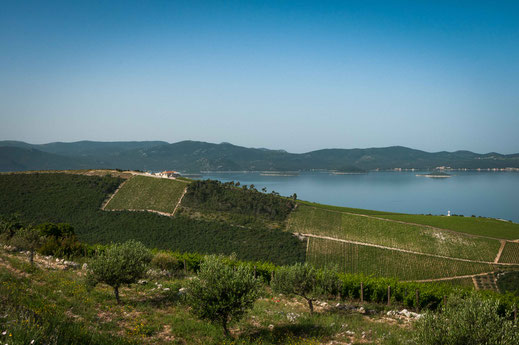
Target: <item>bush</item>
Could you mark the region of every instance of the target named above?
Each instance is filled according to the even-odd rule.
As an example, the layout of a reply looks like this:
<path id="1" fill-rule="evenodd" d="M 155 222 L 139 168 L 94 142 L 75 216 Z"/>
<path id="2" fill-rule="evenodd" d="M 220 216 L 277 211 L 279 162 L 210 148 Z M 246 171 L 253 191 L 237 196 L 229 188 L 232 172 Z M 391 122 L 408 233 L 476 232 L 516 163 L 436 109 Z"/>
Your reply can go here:
<path id="1" fill-rule="evenodd" d="M 198 318 L 207 320 L 222 325 L 225 336 L 230 336 L 228 326 L 231 322 L 238 321 L 244 315 L 247 310 L 251 309 L 258 296 L 260 285 L 250 269 L 244 266 L 231 267 L 227 264 L 228 260 L 220 256 L 208 256 L 201 265 L 198 276 L 194 279 L 188 282 L 187 288 L 186 301 L 191 307 L 193 312 Z"/>
<path id="2" fill-rule="evenodd" d="M 496 299 L 483 298 L 475 292 L 464 298 L 455 295 L 451 295 L 446 306 L 438 312 L 426 312 L 416 325 L 416 342 L 421 345 L 476 345 L 480 344 L 493 345 L 512 345 L 519 344 L 519 332 L 510 319 L 510 311 L 503 316 L 499 315 L 499 303 Z"/>
<path id="3" fill-rule="evenodd" d="M 161 252 L 156 254 L 155 254 L 151 262 L 152 267 L 159 268 L 157 269 L 168 271 L 169 273 L 173 273 L 179 271 L 183 268 L 183 262 L 181 262 L 171 255 L 166 253 Z"/>
<path id="4" fill-rule="evenodd" d="M 89 265 L 90 270 L 88 271 L 87 280 L 89 286 L 93 287 L 99 283 L 105 283 L 113 287 L 116 300 L 120 304 L 119 289 L 122 285 L 129 285 L 144 277 L 152 257 L 151 253 L 142 243 L 131 240 L 121 244 L 114 244 L 108 247 L 105 251 L 100 253 L 92 259 Z"/>

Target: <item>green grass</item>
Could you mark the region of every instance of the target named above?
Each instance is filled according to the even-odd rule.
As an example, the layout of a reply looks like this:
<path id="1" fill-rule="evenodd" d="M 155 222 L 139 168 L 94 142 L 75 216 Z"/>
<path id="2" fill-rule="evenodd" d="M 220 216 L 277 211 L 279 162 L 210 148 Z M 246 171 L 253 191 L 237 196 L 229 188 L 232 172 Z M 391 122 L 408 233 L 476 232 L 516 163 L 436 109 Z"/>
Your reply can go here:
<path id="1" fill-rule="evenodd" d="M 388 219 L 398 220 L 426 225 L 475 235 L 492 237 L 502 239 L 511 239 L 509 240 L 519 239 L 519 224 L 515 223 L 488 218 L 449 216 L 406 215 L 384 215 L 381 217 Z"/>
<path id="2" fill-rule="evenodd" d="M 452 232 L 437 230 L 422 226 L 405 224 L 344 213 L 327 209 L 300 205 L 292 214 L 288 223 L 288 231 L 295 233 L 306 233 L 385 246 L 419 252 L 459 258 L 493 262 L 500 247 L 499 241 L 485 238 L 478 238 Z"/>
<path id="3" fill-rule="evenodd" d="M 297 200 L 298 204 L 308 206 L 317 207 L 319 208 L 333 211 L 346 212 L 358 214 L 378 216 L 387 215 L 397 215 L 398 213 L 389 212 L 372 210 L 353 208 L 338 206 L 322 204 L 305 201 Z"/>
<path id="4" fill-rule="evenodd" d="M 414 223 L 452 230 L 475 235 L 492 237 L 503 239 L 519 239 L 519 224 L 490 218 L 447 216 L 418 215 L 368 210 L 319 204 L 307 202 L 300 202 L 300 204 L 318 207 L 323 209 L 360 214 L 377 216 L 377 217 Z"/>
<path id="5" fill-rule="evenodd" d="M 513 242 L 507 242 L 504 248 L 501 256 L 499 262 L 502 263 L 518 263 L 519 265 L 519 243 Z"/>
<path id="6" fill-rule="evenodd" d="M 421 280 L 474 274 L 495 271 L 495 266 L 491 264 L 480 264 L 407 253 L 373 247 L 315 238 L 310 238 L 307 256 L 307 261 L 319 267 L 337 265 L 342 272 L 349 273 L 360 273 L 383 277 L 392 277 L 404 280 Z"/>
<path id="7" fill-rule="evenodd" d="M 402 327 L 398 323 L 384 321 L 384 307 L 368 307 L 380 310 L 380 314 L 367 316 L 346 311 L 320 311 L 313 315 L 309 314 L 304 301 L 270 294 L 268 289 L 264 291 L 251 312 L 240 322 L 232 325 L 233 339 L 225 339 L 220 326 L 196 319 L 176 293 L 185 284 L 187 280 L 160 278 L 149 280 L 148 284 L 121 288 L 122 305 L 116 305 L 111 288 L 102 284 L 89 292 L 85 287 L 82 276 L 73 270 L 66 271 L 37 269 L 27 274 L 27 264 L 18 257 L 6 256 L 0 250 L 0 297 L 2 314 L 0 320 L 0 329 L 8 331 L 7 338 L 0 338 L 2 344 L 28 344 L 32 339 L 36 339 L 35 344 L 107 344 L 215 344 L 300 345 L 362 342 L 362 332 L 366 334 L 368 340 L 378 344 L 406 344 L 411 338 L 410 326 Z M 20 315 L 20 310 L 26 311 L 33 318 Z M 352 337 L 345 335 L 345 331 L 355 332 Z M 292 315 L 296 318 L 290 322 L 288 315 Z M 156 287 L 159 282 L 163 288 Z"/>
<path id="8" fill-rule="evenodd" d="M 171 179 L 167 179 L 139 176 L 134 176 L 126 182 L 107 205 L 105 209 L 111 209 L 126 210 L 130 209 L 145 210 L 149 209 L 163 212 L 172 213 L 181 197 L 184 190 L 187 187 L 188 183 L 181 181 Z"/>

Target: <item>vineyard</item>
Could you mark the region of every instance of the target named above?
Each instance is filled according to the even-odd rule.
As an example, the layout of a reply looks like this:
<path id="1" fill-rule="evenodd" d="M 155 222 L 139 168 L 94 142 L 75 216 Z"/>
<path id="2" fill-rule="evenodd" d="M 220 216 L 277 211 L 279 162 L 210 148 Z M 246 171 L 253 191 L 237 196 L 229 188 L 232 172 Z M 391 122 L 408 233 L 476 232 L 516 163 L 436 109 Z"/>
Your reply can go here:
<path id="1" fill-rule="evenodd" d="M 288 231 L 295 233 L 303 233 L 333 237 L 334 238 L 361 242 L 418 252 L 466 259 L 493 262 L 500 247 L 500 241 L 486 238 L 474 237 L 448 231 L 443 231 L 422 226 L 407 224 L 340 212 L 323 208 L 300 205 L 290 216 L 288 224 Z"/>
<path id="2" fill-rule="evenodd" d="M 244 228 L 217 221 L 199 220 L 182 217 L 166 217 L 147 212 L 133 212 L 121 211 L 107 212 L 100 209 L 104 200 L 116 190 L 123 180 L 108 176 L 103 177 L 68 174 L 46 174 L 20 174 L 0 175 L 0 216 L 18 214 L 23 222 L 37 224 L 45 222 L 68 223 L 73 226 L 79 239 L 89 244 L 121 242 L 131 239 L 137 240 L 152 248 L 194 252 L 206 254 L 215 253 L 229 254 L 236 253 L 237 257 L 245 260 L 268 261 L 279 264 L 288 264 L 304 261 L 306 243 L 289 233 L 276 229 L 269 229 L 261 227 Z"/>
<path id="3" fill-rule="evenodd" d="M 344 273 L 360 273 L 383 277 L 394 277 L 404 280 L 418 280 L 440 278 L 444 277 L 469 275 L 495 271 L 497 266 L 491 264 L 475 263 L 408 253 L 385 249 L 316 238 L 309 238 L 307 261 L 319 267 L 336 266 Z"/>
<path id="4" fill-rule="evenodd" d="M 515 263 L 519 264 L 519 243 L 517 242 L 507 242 L 505 246 L 499 261 L 501 263 Z"/>
<path id="5" fill-rule="evenodd" d="M 134 176 L 126 182 L 114 196 L 106 206 L 105 209 L 110 210 L 144 210 L 149 209 L 169 213 L 173 212 L 188 183 L 178 180 L 157 178 L 141 176 Z"/>
<path id="6" fill-rule="evenodd" d="M 490 218 L 478 217 L 444 216 L 405 214 L 343 207 L 306 202 L 301 202 L 302 205 L 312 206 L 327 210 L 373 216 L 386 219 L 413 223 L 451 230 L 462 233 L 512 240 L 519 239 L 519 224 Z"/>

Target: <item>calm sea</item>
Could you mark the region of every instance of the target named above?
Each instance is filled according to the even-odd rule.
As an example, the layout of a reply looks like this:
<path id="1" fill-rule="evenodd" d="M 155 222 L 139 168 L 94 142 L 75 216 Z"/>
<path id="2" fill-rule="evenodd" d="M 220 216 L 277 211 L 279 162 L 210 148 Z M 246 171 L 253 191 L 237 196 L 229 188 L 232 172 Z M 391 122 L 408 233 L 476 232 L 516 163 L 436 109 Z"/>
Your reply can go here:
<path id="1" fill-rule="evenodd" d="M 437 179 L 415 176 L 421 172 L 370 172 L 366 174 L 350 175 L 334 175 L 327 172 L 305 172 L 295 176 L 263 176 L 259 173 L 234 173 L 213 173 L 203 174 L 202 178 L 216 179 L 223 182 L 238 181 L 242 184 L 254 184 L 258 191 L 265 186 L 269 192 L 273 190 L 285 196 L 297 193 L 298 199 L 333 205 L 396 212 L 423 214 L 446 214 L 450 210 L 452 214 L 474 215 L 506 219 L 519 223 L 519 172 L 452 172 L 450 178 Z"/>

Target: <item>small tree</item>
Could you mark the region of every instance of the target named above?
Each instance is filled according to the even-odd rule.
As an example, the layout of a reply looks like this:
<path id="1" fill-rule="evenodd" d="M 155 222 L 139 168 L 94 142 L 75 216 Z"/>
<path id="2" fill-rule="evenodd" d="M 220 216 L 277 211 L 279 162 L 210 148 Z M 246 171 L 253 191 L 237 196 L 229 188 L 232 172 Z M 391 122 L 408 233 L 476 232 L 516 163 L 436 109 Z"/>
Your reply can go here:
<path id="1" fill-rule="evenodd" d="M 247 310 L 251 309 L 258 296 L 259 290 L 259 282 L 248 267 L 240 266 L 234 268 L 229 265 L 223 257 L 213 256 L 209 256 L 202 263 L 197 277 L 189 282 L 187 286 L 186 301 L 191 307 L 193 312 L 198 318 L 207 320 L 221 325 L 226 336 L 230 335 L 228 328 L 229 324 L 234 321 L 238 321 L 244 315 Z"/>
<path id="2" fill-rule="evenodd" d="M 33 265 L 34 263 L 34 252 L 41 246 L 43 238 L 38 230 L 31 226 L 20 229 L 16 232 L 10 242 L 15 246 L 19 248 L 24 249 L 30 252 L 30 264 Z"/>
<path id="3" fill-rule="evenodd" d="M 93 287 L 100 283 L 105 283 L 113 288 L 115 297 L 118 304 L 120 303 L 119 288 L 124 285 L 129 285 L 136 282 L 145 276 L 149 264 L 152 258 L 152 254 L 142 243 L 132 240 L 120 244 L 112 244 L 103 252 L 98 253 L 90 262 L 87 280 L 88 284 Z"/>
<path id="4" fill-rule="evenodd" d="M 415 340 L 418 345 L 464 345 L 469 344 L 508 345 L 519 344 L 519 330 L 511 319 L 510 310 L 502 317 L 499 312 L 499 302 L 494 299 L 485 298 L 473 292 L 470 296 L 464 297 L 451 295 L 445 307 L 440 312 L 427 312 L 416 324 Z"/>
<path id="5" fill-rule="evenodd" d="M 338 287 L 338 280 L 335 273 L 331 270 L 326 269 L 318 270 L 312 266 L 306 263 L 297 263 L 294 265 L 281 267 L 275 271 L 274 279 L 271 282 L 271 286 L 274 292 L 281 293 L 290 296 L 296 295 L 304 298 L 307 302 L 311 313 L 314 311 L 313 302 L 318 298 L 335 292 Z"/>

